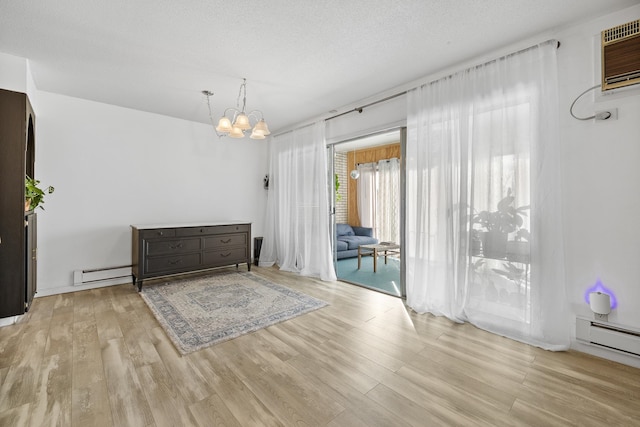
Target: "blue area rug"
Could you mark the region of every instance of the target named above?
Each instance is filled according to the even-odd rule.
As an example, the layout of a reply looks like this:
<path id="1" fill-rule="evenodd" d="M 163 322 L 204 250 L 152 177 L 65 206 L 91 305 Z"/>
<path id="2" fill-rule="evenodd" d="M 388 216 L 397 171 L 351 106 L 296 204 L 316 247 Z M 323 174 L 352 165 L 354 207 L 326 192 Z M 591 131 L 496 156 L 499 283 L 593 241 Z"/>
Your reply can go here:
<path id="1" fill-rule="evenodd" d="M 252 273 L 240 271 L 236 272 L 225 272 L 192 278 L 175 280 L 155 285 L 144 285 L 141 295 L 176 347 L 183 355 L 295 317 L 308 312 L 324 307 L 327 303 L 291 289 L 271 282 Z"/>
<path id="2" fill-rule="evenodd" d="M 363 286 L 396 296 L 401 296 L 400 283 L 400 260 L 396 257 L 388 257 L 387 265 L 384 262 L 384 257 L 378 257 L 377 272 L 373 273 L 373 257 L 362 257 L 362 265 L 359 271 L 357 267 L 357 258 L 349 258 L 338 260 L 336 273 L 339 280 L 357 284 Z"/>

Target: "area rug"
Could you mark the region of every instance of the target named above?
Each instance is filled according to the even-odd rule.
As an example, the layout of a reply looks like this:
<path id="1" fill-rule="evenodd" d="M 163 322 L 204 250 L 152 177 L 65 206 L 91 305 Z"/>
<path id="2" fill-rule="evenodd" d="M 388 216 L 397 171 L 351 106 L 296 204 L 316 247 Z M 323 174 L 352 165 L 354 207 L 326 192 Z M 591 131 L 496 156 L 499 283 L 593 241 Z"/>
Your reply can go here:
<path id="1" fill-rule="evenodd" d="M 361 261 L 362 264 L 360 269 L 357 268 L 357 258 L 338 259 L 336 271 L 338 279 L 344 281 L 362 286 L 395 296 L 401 296 L 400 281 L 400 260 L 395 257 L 389 257 L 386 265 L 383 258 L 382 255 L 378 260 L 376 273 L 373 272 L 373 257 L 363 257 Z"/>
<path id="2" fill-rule="evenodd" d="M 194 278 L 174 280 L 160 284 L 144 286 L 140 294 L 181 354 L 186 354 L 295 317 L 326 306 L 327 303 L 281 285 L 273 283 L 250 272 L 222 272 Z"/>

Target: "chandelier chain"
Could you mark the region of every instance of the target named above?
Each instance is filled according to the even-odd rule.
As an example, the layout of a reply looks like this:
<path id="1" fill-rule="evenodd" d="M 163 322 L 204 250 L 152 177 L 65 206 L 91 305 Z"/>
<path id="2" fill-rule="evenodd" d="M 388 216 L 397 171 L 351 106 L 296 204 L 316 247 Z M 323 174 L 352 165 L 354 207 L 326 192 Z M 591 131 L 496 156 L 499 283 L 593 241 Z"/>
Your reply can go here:
<path id="1" fill-rule="evenodd" d="M 209 91 L 202 91 L 202 93 L 206 95 L 207 104 L 208 108 L 209 116 L 211 122 L 215 129 L 215 125 L 216 125 L 214 120 L 210 103 L 210 97 L 213 93 Z"/>
<path id="2" fill-rule="evenodd" d="M 240 87 L 238 96 L 237 101 L 237 105 L 236 103 L 237 108 L 240 108 L 240 99 L 241 95 L 244 95 L 243 98 L 242 112 L 245 112 L 246 104 L 246 78 L 243 78 L 243 82 Z"/>

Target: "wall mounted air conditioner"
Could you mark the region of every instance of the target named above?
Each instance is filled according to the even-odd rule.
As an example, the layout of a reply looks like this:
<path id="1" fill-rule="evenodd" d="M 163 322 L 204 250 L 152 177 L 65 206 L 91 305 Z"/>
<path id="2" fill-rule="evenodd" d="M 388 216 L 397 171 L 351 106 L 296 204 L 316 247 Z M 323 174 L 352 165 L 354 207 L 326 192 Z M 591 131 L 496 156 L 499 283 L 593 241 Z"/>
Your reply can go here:
<path id="1" fill-rule="evenodd" d="M 633 85 L 640 83 L 640 19 L 602 31 L 601 38 L 602 80 L 602 91 Z"/>

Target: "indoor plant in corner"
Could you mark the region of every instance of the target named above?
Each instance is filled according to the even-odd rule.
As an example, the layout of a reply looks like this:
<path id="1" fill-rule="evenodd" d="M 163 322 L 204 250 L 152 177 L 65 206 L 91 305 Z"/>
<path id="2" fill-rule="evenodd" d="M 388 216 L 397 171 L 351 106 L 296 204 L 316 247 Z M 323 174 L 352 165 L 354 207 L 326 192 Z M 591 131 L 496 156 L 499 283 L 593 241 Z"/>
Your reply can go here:
<path id="1" fill-rule="evenodd" d="M 524 217 L 530 206 L 522 206 L 517 208 L 513 206 L 515 198 L 510 187 L 506 196 L 498 203 L 496 211 L 482 211 L 473 216 L 473 224 L 479 224 L 481 231 L 482 250 L 485 257 L 494 258 L 505 258 L 507 251 L 507 238 L 509 233 L 519 232 L 524 223 Z"/>
<path id="2" fill-rule="evenodd" d="M 40 208 L 44 210 L 43 203 L 44 205 L 44 198 L 45 194 L 50 194 L 54 192 L 54 187 L 50 186 L 44 190 L 39 187 L 40 181 L 30 177 L 27 174 L 25 177 L 25 211 L 32 210 L 39 206 Z"/>

